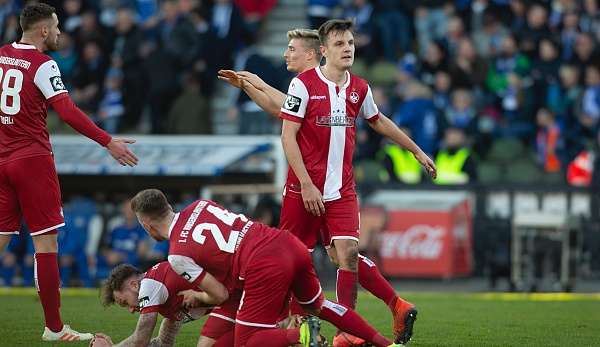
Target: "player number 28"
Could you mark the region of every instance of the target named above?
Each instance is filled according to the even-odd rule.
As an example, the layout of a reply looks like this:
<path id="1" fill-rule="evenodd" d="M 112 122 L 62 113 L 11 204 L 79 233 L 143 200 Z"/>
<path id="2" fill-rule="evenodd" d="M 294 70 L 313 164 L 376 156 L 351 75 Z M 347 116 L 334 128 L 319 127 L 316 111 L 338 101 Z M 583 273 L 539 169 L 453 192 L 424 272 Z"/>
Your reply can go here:
<path id="1" fill-rule="evenodd" d="M 215 223 L 199 223 L 194 229 L 192 233 L 192 237 L 194 241 L 203 244 L 206 242 L 206 235 L 204 235 L 204 231 L 209 231 L 213 237 L 220 250 L 229 253 L 235 253 L 235 246 L 239 235 L 239 231 L 231 230 L 228 239 L 225 238 L 220 228 Z M 209 212 L 228 226 L 232 226 L 235 220 L 239 219 L 247 223 L 248 220 L 243 214 L 236 214 L 212 205 L 208 205 L 207 210 Z"/>
<path id="2" fill-rule="evenodd" d="M 4 74 L 4 70 L 0 67 L 0 78 L 2 91 L 0 95 L 0 110 L 6 115 L 16 115 L 20 110 L 20 96 L 19 94 L 22 88 L 23 82 L 23 74 L 20 70 L 14 69 L 8 69 Z M 10 95 L 11 99 L 11 105 L 8 104 Z M 13 81 L 11 87 L 11 80 Z"/>

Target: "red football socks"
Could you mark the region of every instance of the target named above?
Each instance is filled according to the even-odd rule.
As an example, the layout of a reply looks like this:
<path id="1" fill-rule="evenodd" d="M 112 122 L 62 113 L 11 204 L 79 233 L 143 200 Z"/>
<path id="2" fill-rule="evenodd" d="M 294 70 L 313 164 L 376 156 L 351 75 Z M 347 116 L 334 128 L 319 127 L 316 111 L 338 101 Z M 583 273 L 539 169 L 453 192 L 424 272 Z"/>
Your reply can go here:
<path id="1" fill-rule="evenodd" d="M 57 253 L 35 253 L 35 264 L 34 275 L 37 289 L 43 308 L 46 326 L 53 332 L 60 332 L 63 327 L 59 311 L 60 305 L 59 280 L 59 270 L 58 266 Z"/>
<path id="2" fill-rule="evenodd" d="M 337 300 L 339 303 L 347 307 L 354 309 L 356 305 L 357 297 L 357 287 L 358 273 L 342 269 L 338 269 L 337 276 L 336 290 Z"/>
<path id="3" fill-rule="evenodd" d="M 297 344 L 300 338 L 300 333 L 298 328 L 290 329 L 281 329 L 276 328 L 272 329 L 262 330 L 256 332 L 248 339 L 244 345 L 246 347 L 261 347 L 266 346 L 281 347 L 285 347 Z"/>
<path id="4" fill-rule="evenodd" d="M 354 311 L 337 303 L 325 300 L 322 305 L 319 317 L 332 323 L 340 330 L 361 338 L 378 346 L 384 347 L 389 346 L 392 342 L 383 336 L 372 327 L 359 315 Z"/>
<path id="5" fill-rule="evenodd" d="M 365 289 L 388 305 L 393 311 L 397 296 L 395 291 L 388 281 L 382 276 L 377 267 L 376 264 L 366 257 L 359 255 L 358 269 L 358 280 L 360 285 Z"/>

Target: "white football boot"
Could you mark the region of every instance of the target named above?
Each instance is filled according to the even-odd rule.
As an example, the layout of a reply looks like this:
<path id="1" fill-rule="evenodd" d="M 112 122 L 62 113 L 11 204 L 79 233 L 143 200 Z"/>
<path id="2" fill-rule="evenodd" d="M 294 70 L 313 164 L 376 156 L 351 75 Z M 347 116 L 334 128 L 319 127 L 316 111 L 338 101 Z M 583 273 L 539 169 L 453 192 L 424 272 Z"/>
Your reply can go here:
<path id="1" fill-rule="evenodd" d="M 63 328 L 60 332 L 52 332 L 49 328 L 45 327 L 44 332 L 42 336 L 42 340 L 47 341 L 66 341 L 64 342 L 79 341 L 90 340 L 95 336 L 90 333 L 81 333 L 74 330 L 68 325 L 64 323 Z"/>

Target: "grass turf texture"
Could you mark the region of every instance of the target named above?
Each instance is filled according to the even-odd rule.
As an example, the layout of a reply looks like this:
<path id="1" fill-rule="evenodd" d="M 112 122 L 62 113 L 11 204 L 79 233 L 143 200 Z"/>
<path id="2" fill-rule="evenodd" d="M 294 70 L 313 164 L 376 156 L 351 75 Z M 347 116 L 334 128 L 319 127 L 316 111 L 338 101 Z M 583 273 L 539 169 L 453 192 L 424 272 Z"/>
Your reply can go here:
<path id="1" fill-rule="evenodd" d="M 415 328 L 415 334 L 410 346 L 600 346 L 600 294 L 458 294 L 436 293 L 406 293 L 404 297 L 418 305 L 419 313 Z M 52 346 L 56 345 L 87 346 L 84 342 L 66 344 L 41 342 L 42 329 L 42 311 L 35 291 L 27 289 L 0 289 L 0 346 L 14 347 L 19 346 Z M 130 314 L 124 309 L 116 307 L 104 309 L 99 303 L 97 290 L 67 289 L 63 291 L 62 306 L 63 320 L 79 331 L 103 332 L 112 337 L 115 342 L 127 337 L 134 329 L 138 316 Z M 391 316 L 387 307 L 371 295 L 363 292 L 359 295 L 358 311 L 373 325 L 387 336 L 391 335 Z M 202 321 L 186 324 L 177 340 L 177 346 L 195 346 Z M 324 322 L 322 332 L 331 340 L 335 330 L 330 324 Z M 330 298 L 334 295 L 327 293 Z"/>

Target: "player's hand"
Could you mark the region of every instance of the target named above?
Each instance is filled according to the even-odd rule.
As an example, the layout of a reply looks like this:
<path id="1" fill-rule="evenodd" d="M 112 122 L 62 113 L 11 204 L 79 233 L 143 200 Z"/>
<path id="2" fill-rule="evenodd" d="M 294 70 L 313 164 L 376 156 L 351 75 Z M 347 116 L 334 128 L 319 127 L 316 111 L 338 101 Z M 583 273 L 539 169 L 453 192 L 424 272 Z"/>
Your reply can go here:
<path id="1" fill-rule="evenodd" d="M 315 216 L 320 216 L 325 214 L 325 210 L 323 198 L 321 193 L 315 185 L 311 181 L 311 183 L 301 186 L 301 192 L 305 209 Z"/>
<path id="2" fill-rule="evenodd" d="M 418 152 L 414 156 L 425 169 L 432 179 L 435 179 L 437 176 L 437 170 L 433 160 L 422 151 Z"/>
<path id="3" fill-rule="evenodd" d="M 135 140 L 131 139 L 127 139 L 113 138 L 109 144 L 106 147 L 109 152 L 113 158 L 123 166 L 130 166 L 132 167 L 138 164 L 138 159 L 136 155 L 129 149 L 127 145 L 135 143 Z"/>
<path id="4" fill-rule="evenodd" d="M 257 75 L 253 73 L 246 71 L 238 71 L 236 75 L 244 81 L 249 83 L 256 88 L 260 90 L 264 90 L 268 85 Z"/>
<path id="5" fill-rule="evenodd" d="M 96 333 L 94 337 L 90 342 L 89 346 L 92 347 L 108 347 L 113 345 L 113 343 L 109 336 L 105 335 L 101 333 Z"/>
<path id="6" fill-rule="evenodd" d="M 178 295 L 183 296 L 182 306 L 187 309 L 191 308 L 195 308 L 200 306 L 204 303 L 197 297 L 198 292 L 190 289 L 187 290 L 178 292 Z"/>
<path id="7" fill-rule="evenodd" d="M 218 79 L 228 83 L 233 86 L 241 89 L 243 86 L 243 81 L 234 70 L 219 70 L 218 73 Z"/>

